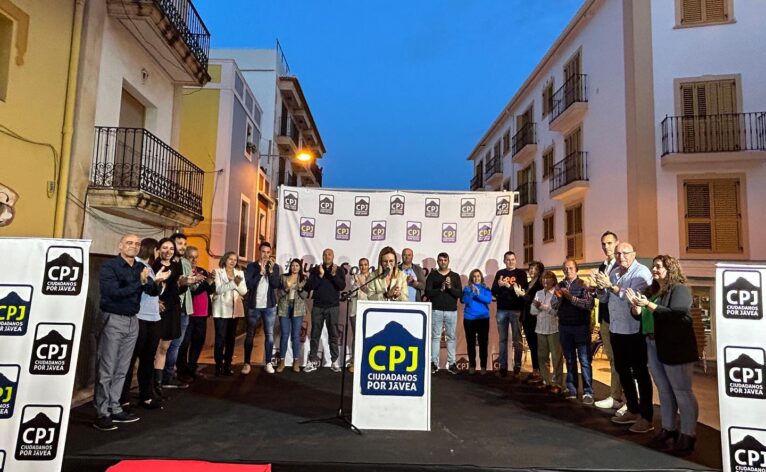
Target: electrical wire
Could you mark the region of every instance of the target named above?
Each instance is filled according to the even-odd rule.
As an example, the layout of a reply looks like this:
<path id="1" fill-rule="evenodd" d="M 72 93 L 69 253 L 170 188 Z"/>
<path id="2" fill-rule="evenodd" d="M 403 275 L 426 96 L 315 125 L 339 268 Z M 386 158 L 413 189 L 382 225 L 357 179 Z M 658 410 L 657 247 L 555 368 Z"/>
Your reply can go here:
<path id="1" fill-rule="evenodd" d="M 30 144 L 49 148 L 52 152 L 53 168 L 53 177 L 52 181 L 57 185 L 58 179 L 59 155 L 55 147 L 49 143 L 40 142 L 29 139 L 17 133 L 4 125 L 0 124 L 0 133 L 7 135 L 13 138 Z M 50 192 L 48 192 L 48 193 L 50 197 Z"/>

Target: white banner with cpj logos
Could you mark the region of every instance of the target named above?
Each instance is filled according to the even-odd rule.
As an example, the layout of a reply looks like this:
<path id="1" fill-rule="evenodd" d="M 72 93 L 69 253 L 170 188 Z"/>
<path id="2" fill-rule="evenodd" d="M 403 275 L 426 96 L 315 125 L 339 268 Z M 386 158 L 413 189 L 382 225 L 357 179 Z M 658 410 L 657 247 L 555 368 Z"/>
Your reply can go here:
<path id="1" fill-rule="evenodd" d="M 88 284 L 89 241 L 48 239 L 0 238 L 3 270 L 0 274 L 0 472 L 31 472 L 60 471 L 62 463 Z"/>
<path id="2" fill-rule="evenodd" d="M 723 470 L 727 472 L 766 472 L 766 392 L 764 385 L 766 370 L 766 320 L 764 316 L 764 282 L 766 278 L 766 265 L 719 263 L 716 270 L 716 330 L 718 362 L 718 376 L 720 419 L 722 442 Z"/>

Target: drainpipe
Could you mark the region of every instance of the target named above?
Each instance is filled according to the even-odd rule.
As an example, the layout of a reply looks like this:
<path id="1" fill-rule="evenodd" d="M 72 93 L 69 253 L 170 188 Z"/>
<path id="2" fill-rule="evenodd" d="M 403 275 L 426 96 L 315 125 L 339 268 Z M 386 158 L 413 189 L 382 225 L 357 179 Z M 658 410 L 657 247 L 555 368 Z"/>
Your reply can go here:
<path id="1" fill-rule="evenodd" d="M 56 238 L 63 237 L 67 192 L 69 185 L 70 168 L 72 151 L 73 128 L 75 104 L 77 96 L 77 85 L 78 71 L 84 15 L 85 4 L 87 0 L 75 0 L 75 4 L 68 70 L 64 118 L 62 130 L 61 157 L 56 193 L 56 201 L 53 234 Z"/>

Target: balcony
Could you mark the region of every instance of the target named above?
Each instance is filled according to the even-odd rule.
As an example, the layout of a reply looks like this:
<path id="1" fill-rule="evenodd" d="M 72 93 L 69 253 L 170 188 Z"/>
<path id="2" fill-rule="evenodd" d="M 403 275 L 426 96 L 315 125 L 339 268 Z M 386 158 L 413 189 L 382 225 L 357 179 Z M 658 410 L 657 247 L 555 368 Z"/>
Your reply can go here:
<path id="1" fill-rule="evenodd" d="M 583 195 L 589 187 L 587 172 L 587 152 L 581 152 L 577 151 L 571 153 L 553 166 L 552 172 L 549 179 L 550 185 L 550 197 L 562 201 L 573 200 Z"/>
<path id="2" fill-rule="evenodd" d="M 487 165 L 485 169 L 485 186 L 496 188 L 502 183 L 503 177 L 502 156 L 494 156 L 487 161 Z"/>
<path id="3" fill-rule="evenodd" d="M 210 34 L 194 6 L 190 0 L 107 0 L 109 15 L 119 20 L 174 81 L 186 85 L 202 86 L 211 80 L 207 70 L 210 44 Z"/>
<path id="4" fill-rule="evenodd" d="M 312 161 L 309 171 L 312 176 L 317 187 L 321 187 L 323 178 L 323 169 L 318 166 L 315 161 Z"/>
<path id="5" fill-rule="evenodd" d="M 204 175 L 203 171 L 161 140 L 146 130 L 138 128 L 95 127 L 95 147 L 88 194 L 88 205 L 108 213 L 160 227 L 177 226 L 193 226 L 202 221 L 202 195 Z"/>
<path id="6" fill-rule="evenodd" d="M 470 187 L 471 191 L 481 190 L 483 186 L 483 176 L 480 174 L 476 174 L 471 180 Z"/>
<path id="7" fill-rule="evenodd" d="M 583 116 L 587 110 L 587 75 L 583 74 L 579 74 L 571 77 L 555 92 L 552 99 L 553 105 L 549 120 L 549 129 L 556 132 L 565 133 L 569 131 L 582 121 Z"/>
<path id="8" fill-rule="evenodd" d="M 524 166 L 533 158 L 537 150 L 536 135 L 536 127 L 535 123 L 527 123 L 519 129 L 512 139 L 512 159 L 513 163 Z"/>
<path id="9" fill-rule="evenodd" d="M 662 165 L 682 163 L 703 163 L 745 161 L 755 160 L 760 161 L 766 160 L 766 111 L 746 113 L 726 114 L 699 116 L 667 116 L 662 122 Z"/>
<path id="10" fill-rule="evenodd" d="M 515 190 L 515 191 L 518 196 L 518 206 L 514 211 L 514 215 L 522 218 L 526 218 L 531 215 L 534 215 L 537 207 L 536 188 L 537 182 L 526 182 L 519 185 Z"/>
<path id="11" fill-rule="evenodd" d="M 283 114 L 280 125 L 280 131 L 276 141 L 281 152 L 294 156 L 296 156 L 296 152 L 299 146 L 300 136 L 300 132 L 293 119 L 289 115 Z M 298 162 L 296 158 L 295 162 Z"/>

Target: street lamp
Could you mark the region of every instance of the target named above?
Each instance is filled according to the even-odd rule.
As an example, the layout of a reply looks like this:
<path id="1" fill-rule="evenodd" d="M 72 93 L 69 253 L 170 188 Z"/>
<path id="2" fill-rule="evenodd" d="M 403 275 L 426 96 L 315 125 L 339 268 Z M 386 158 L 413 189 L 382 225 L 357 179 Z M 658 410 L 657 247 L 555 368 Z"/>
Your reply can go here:
<path id="1" fill-rule="evenodd" d="M 300 161 L 306 163 L 307 163 L 313 159 L 313 155 L 312 154 L 309 150 L 305 149 L 299 149 L 296 154 L 296 158 Z"/>

